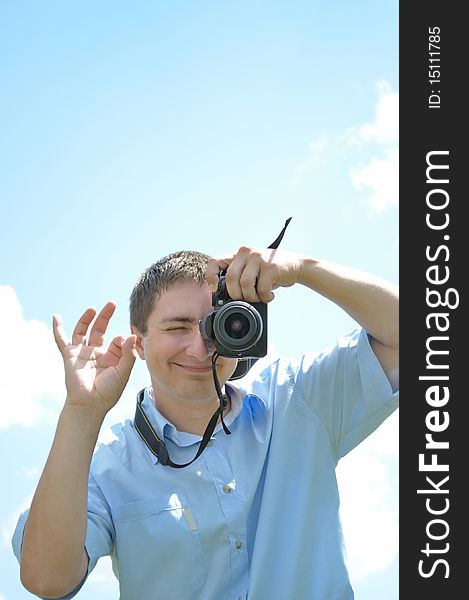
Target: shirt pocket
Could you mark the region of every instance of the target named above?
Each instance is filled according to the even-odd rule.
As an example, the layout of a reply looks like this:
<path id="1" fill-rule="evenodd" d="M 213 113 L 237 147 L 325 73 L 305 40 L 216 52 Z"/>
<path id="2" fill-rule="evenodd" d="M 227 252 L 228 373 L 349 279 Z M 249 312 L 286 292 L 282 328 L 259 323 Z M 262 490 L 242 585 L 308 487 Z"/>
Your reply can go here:
<path id="1" fill-rule="evenodd" d="M 113 562 L 119 578 L 121 600 L 147 597 L 153 600 L 175 600 L 194 597 L 193 592 L 202 586 L 206 578 L 207 572 L 198 525 L 183 494 L 176 492 L 121 505 L 114 506 L 111 510 L 116 532 Z"/>

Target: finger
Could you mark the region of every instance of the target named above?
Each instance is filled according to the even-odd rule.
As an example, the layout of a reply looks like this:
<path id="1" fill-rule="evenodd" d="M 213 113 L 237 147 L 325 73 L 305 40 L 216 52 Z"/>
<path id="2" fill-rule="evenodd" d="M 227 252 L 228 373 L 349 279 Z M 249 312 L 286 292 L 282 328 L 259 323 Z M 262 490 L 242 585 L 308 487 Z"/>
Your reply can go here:
<path id="1" fill-rule="evenodd" d="M 136 335 L 129 335 L 125 340 L 122 346 L 122 356 L 127 360 L 134 362 L 138 355 L 136 347 L 136 343 L 137 337 Z"/>
<path id="2" fill-rule="evenodd" d="M 227 269 L 232 259 L 232 255 L 225 257 L 211 258 L 208 262 L 205 275 L 206 280 L 213 292 L 218 288 L 219 278 L 219 274 L 221 270 Z"/>
<path id="3" fill-rule="evenodd" d="M 241 277 L 247 266 L 248 262 L 253 260 L 251 254 L 252 250 L 247 247 L 241 247 L 234 256 L 226 272 L 226 286 L 229 296 L 234 300 L 243 300 L 244 298 L 241 282 Z M 247 277 L 244 283 L 245 289 L 247 289 L 248 284 Z M 249 283 L 255 286 L 255 275 L 254 280 Z M 248 278 L 252 278 L 248 268 Z"/>
<path id="4" fill-rule="evenodd" d="M 257 293 L 260 301 L 266 303 L 267 303 L 273 300 L 275 296 L 272 291 L 275 287 L 274 282 L 274 271 L 270 265 L 266 264 L 260 272 L 257 283 Z"/>
<path id="5" fill-rule="evenodd" d="M 260 298 L 258 294 L 257 286 L 259 274 L 261 270 L 261 260 L 260 256 L 252 255 L 246 264 L 245 267 L 240 276 L 240 284 L 244 301 L 250 302 L 259 302 Z"/>
<path id="6" fill-rule="evenodd" d="M 262 253 L 260 250 L 244 246 L 239 249 L 226 273 L 226 281 L 228 293 L 232 299 L 241 299 L 250 302 L 258 302 L 259 298 L 256 289 L 257 279 L 263 264 Z"/>
<path id="7" fill-rule="evenodd" d="M 235 262 L 234 260 L 231 264 L 226 273 L 226 289 L 231 299 L 236 300 L 243 300 L 243 294 L 240 282 L 240 278 L 245 265 L 239 259 Z"/>
<path id="8" fill-rule="evenodd" d="M 108 348 L 108 352 L 114 356 L 115 356 L 119 361 L 122 355 L 122 349 L 125 339 L 123 336 L 116 336 L 111 342 Z"/>
<path id="9" fill-rule="evenodd" d="M 116 305 L 113 301 L 108 301 L 98 315 L 90 331 L 89 340 L 88 344 L 92 346 L 102 346 L 104 342 L 104 336 L 108 326 L 110 320 L 115 311 Z"/>
<path id="10" fill-rule="evenodd" d="M 86 343 L 86 337 L 88 328 L 94 317 L 96 313 L 96 309 L 89 307 L 83 314 L 80 318 L 76 325 L 72 335 L 72 343 L 74 346 Z"/>
<path id="11" fill-rule="evenodd" d="M 127 382 L 130 376 L 131 371 L 134 365 L 135 361 L 137 357 L 136 344 L 136 335 L 131 335 L 122 343 L 121 348 L 122 355 L 117 366 L 117 368 L 123 380 Z"/>
<path id="12" fill-rule="evenodd" d="M 54 338 L 57 346 L 62 355 L 69 342 L 64 329 L 62 319 L 60 315 L 54 314 L 52 318 L 52 325 Z"/>

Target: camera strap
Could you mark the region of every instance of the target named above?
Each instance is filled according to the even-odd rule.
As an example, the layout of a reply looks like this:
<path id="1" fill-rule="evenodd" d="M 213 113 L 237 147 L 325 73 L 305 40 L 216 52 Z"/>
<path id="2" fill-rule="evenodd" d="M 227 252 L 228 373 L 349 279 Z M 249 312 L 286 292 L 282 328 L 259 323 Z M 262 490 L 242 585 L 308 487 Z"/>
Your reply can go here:
<path id="1" fill-rule="evenodd" d="M 272 244 L 268 246 L 268 249 L 277 249 L 284 236 L 286 230 L 292 218 L 293 217 L 291 217 L 286 220 L 284 226 L 276 239 Z"/>
<path id="2" fill-rule="evenodd" d="M 134 426 L 145 444 L 163 466 L 169 466 L 175 468 L 182 468 L 186 467 L 198 459 L 206 447 L 211 438 L 217 424 L 219 417 L 226 435 L 231 433 L 223 421 L 223 413 L 227 405 L 227 400 L 226 396 L 222 391 L 218 379 L 216 369 L 216 360 L 219 355 L 215 352 L 212 358 L 212 369 L 216 391 L 220 402 L 219 406 L 212 416 L 206 428 L 196 454 L 193 459 L 186 463 L 181 464 L 175 463 L 170 459 L 168 451 L 164 441 L 160 438 L 148 419 L 143 409 L 142 404 L 144 397 L 144 389 L 140 390 L 137 395 L 136 411 L 134 419 Z M 291 220 L 291 216 L 286 221 L 284 226 L 278 236 L 272 244 L 268 246 L 268 249 L 277 249 L 284 236 L 286 230 Z"/>
<path id="3" fill-rule="evenodd" d="M 210 440 L 217 423 L 220 412 L 220 408 L 217 409 L 211 418 L 203 435 L 200 445 L 196 454 L 192 460 L 186 463 L 182 464 L 175 463 L 170 459 L 168 451 L 164 442 L 158 435 L 149 421 L 143 409 L 142 404 L 144 397 L 144 388 L 137 395 L 137 406 L 134 421 L 135 428 L 144 442 L 152 453 L 157 457 L 159 462 L 164 466 L 169 466 L 175 468 L 183 468 L 189 465 L 197 459 L 202 453 Z"/>

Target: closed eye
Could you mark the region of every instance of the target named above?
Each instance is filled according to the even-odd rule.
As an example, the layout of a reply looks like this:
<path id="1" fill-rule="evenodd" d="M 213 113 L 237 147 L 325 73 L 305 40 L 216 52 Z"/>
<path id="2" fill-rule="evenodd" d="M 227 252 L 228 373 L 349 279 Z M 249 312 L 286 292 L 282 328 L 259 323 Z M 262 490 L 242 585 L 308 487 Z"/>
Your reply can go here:
<path id="1" fill-rule="evenodd" d="M 199 322 L 192 318 L 180 315 L 182 316 L 173 316 L 166 319 L 162 322 L 162 324 L 164 331 L 174 332 L 185 331 L 189 331 Z"/>

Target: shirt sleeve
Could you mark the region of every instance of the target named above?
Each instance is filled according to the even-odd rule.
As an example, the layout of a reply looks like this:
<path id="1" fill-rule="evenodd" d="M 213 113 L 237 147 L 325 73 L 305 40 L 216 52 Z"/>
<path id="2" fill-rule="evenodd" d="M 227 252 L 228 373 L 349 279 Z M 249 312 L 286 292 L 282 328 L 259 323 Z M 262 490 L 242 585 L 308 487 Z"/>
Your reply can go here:
<path id="1" fill-rule="evenodd" d="M 59 600 L 68 600 L 72 598 L 77 594 L 96 565 L 100 557 L 110 555 L 113 544 L 114 536 L 114 531 L 109 507 L 99 487 L 96 483 L 92 475 L 90 475 L 88 493 L 88 517 L 87 532 L 85 546 L 89 559 L 88 567 L 86 575 L 77 587 Z M 29 514 L 29 509 L 21 513 L 16 526 L 12 539 L 12 545 L 13 551 L 19 563 L 20 562 L 21 552 L 24 530 Z"/>
<path id="2" fill-rule="evenodd" d="M 342 336 L 333 347 L 319 354 L 308 353 L 304 355 L 295 376 L 295 390 L 320 420 L 327 431 L 337 460 L 342 457 L 374 431 L 398 406 L 399 392 L 393 392 L 385 373 L 371 347 L 367 332 L 360 328 L 346 336 Z"/>

